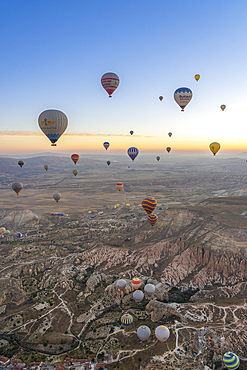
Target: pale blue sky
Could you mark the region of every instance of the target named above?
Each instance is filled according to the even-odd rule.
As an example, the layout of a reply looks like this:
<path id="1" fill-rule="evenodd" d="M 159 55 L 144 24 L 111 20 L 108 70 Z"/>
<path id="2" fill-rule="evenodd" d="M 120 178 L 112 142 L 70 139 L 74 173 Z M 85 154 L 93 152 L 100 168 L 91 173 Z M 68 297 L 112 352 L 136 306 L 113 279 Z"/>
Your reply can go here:
<path id="1" fill-rule="evenodd" d="M 138 135 L 166 135 L 169 130 L 184 140 L 235 141 L 247 139 L 245 103 L 247 51 L 246 47 L 247 33 L 247 3 L 243 1 L 151 1 L 137 0 L 133 1 L 33 0 L 1 0 L 0 20 L 1 49 L 0 58 L 0 84 L 1 88 L 0 111 L 0 131 L 38 131 L 37 118 L 41 111 L 52 108 L 64 111 L 69 119 L 69 133 L 127 134 L 132 128 Z M 120 83 L 111 100 L 100 84 L 101 75 L 112 70 L 120 76 Z M 182 114 L 173 99 L 173 93 L 179 86 L 188 86 L 193 92 L 193 98 Z M 196 73 L 202 75 L 199 83 L 193 79 Z M 224 113 L 219 108 L 222 103 L 227 105 Z M 159 95 L 165 96 L 161 103 L 158 99 Z"/>

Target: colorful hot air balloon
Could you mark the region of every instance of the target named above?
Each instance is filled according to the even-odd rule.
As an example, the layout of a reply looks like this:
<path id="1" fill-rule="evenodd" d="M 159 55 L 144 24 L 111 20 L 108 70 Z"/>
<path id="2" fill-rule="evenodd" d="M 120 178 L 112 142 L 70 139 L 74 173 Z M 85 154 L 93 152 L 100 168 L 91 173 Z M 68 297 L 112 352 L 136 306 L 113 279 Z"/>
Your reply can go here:
<path id="1" fill-rule="evenodd" d="M 101 79 L 101 83 L 103 87 L 107 92 L 109 94 L 109 98 L 111 98 L 113 93 L 117 88 L 119 85 L 119 81 L 120 83 L 119 77 L 114 73 L 110 72 L 104 74 Z"/>
<path id="2" fill-rule="evenodd" d="M 44 169 L 47 171 L 49 169 L 49 165 L 44 165 Z"/>
<path id="3" fill-rule="evenodd" d="M 214 155 L 216 155 L 216 154 L 219 150 L 221 146 L 220 145 L 218 142 L 212 142 L 209 146 L 209 148 Z"/>
<path id="4" fill-rule="evenodd" d="M 121 190 L 123 187 L 123 183 L 119 182 L 115 184 L 117 185 L 116 186 L 119 191 L 121 191 Z"/>
<path id="5" fill-rule="evenodd" d="M 73 172 L 74 176 L 77 176 L 78 172 L 79 171 L 74 169 L 72 172 Z"/>
<path id="6" fill-rule="evenodd" d="M 137 156 L 139 152 L 139 150 L 135 147 L 130 147 L 127 151 L 127 153 L 132 160 L 133 162 L 134 160 Z"/>
<path id="7" fill-rule="evenodd" d="M 157 156 L 156 159 L 158 161 L 160 161 L 160 156 Z"/>
<path id="8" fill-rule="evenodd" d="M 23 187 L 22 183 L 18 182 L 17 183 L 13 183 L 12 186 L 12 188 L 16 193 L 18 195 L 20 191 L 21 191 Z"/>
<path id="9" fill-rule="evenodd" d="M 140 290 L 135 290 L 133 294 L 133 299 L 138 303 L 142 301 L 144 297 L 144 293 Z"/>
<path id="10" fill-rule="evenodd" d="M 42 131 L 48 138 L 51 142 L 51 146 L 55 146 L 57 141 L 68 127 L 68 119 L 66 115 L 62 112 L 61 111 L 52 109 L 53 110 L 46 110 L 41 113 L 38 118 L 38 120 L 39 126 Z"/>
<path id="11" fill-rule="evenodd" d="M 180 87 L 182 88 L 178 88 L 174 93 L 174 98 L 177 104 L 180 106 L 182 112 L 183 111 L 186 106 L 190 101 L 192 97 L 192 92 L 189 88 L 185 87 Z"/>
<path id="12" fill-rule="evenodd" d="M 145 341 L 150 338 L 151 333 L 150 328 L 144 325 L 142 326 L 140 326 L 137 330 L 137 335 L 140 340 Z"/>
<path id="13" fill-rule="evenodd" d="M 196 80 L 197 82 L 200 78 L 200 75 L 198 74 L 197 73 L 194 77 Z"/>
<path id="14" fill-rule="evenodd" d="M 123 279 L 119 279 L 117 282 L 117 286 L 121 292 L 122 291 L 123 291 L 126 285 L 126 281 Z"/>
<path id="15" fill-rule="evenodd" d="M 137 278 L 133 278 L 131 282 L 132 287 L 135 289 L 139 289 L 139 287 L 140 287 L 142 283 L 141 279 Z"/>
<path id="16" fill-rule="evenodd" d="M 61 196 L 61 194 L 59 193 L 55 193 L 53 196 L 54 200 L 57 202 L 60 200 Z"/>
<path id="17" fill-rule="evenodd" d="M 22 168 L 24 164 L 24 161 L 23 160 L 19 160 L 18 163 L 18 165 Z"/>
<path id="18" fill-rule="evenodd" d="M 159 96 L 159 100 L 162 101 L 163 100 L 163 96 Z"/>
<path id="19" fill-rule="evenodd" d="M 0 234 L 3 234 L 6 230 L 6 228 L 2 227 L 0 229 Z"/>
<path id="20" fill-rule="evenodd" d="M 170 138 L 172 136 L 172 132 L 169 132 L 168 135 Z"/>
<path id="21" fill-rule="evenodd" d="M 143 209 L 146 211 L 149 216 L 154 210 L 156 208 L 157 202 L 153 197 L 148 197 L 144 199 L 143 198 L 142 205 Z"/>
<path id="22" fill-rule="evenodd" d="M 23 236 L 22 235 L 21 233 L 17 233 L 17 237 L 19 238 Z"/>
<path id="23" fill-rule="evenodd" d="M 122 325 L 128 327 L 126 326 L 130 326 L 133 322 L 133 318 L 132 316 L 128 314 L 124 314 L 121 318 L 121 323 Z"/>
<path id="24" fill-rule="evenodd" d="M 150 214 L 148 217 L 148 220 L 151 225 L 154 226 L 158 219 L 158 216 L 154 214 Z"/>
<path id="25" fill-rule="evenodd" d="M 79 159 L 79 155 L 77 154 L 72 154 L 71 157 L 72 161 L 76 164 Z"/>
<path id="26" fill-rule="evenodd" d="M 109 161 L 106 162 L 108 166 L 112 163 Z"/>
<path id="27" fill-rule="evenodd" d="M 166 150 L 168 153 L 171 151 L 171 147 L 167 147 Z"/>
<path id="28" fill-rule="evenodd" d="M 10 235 L 10 231 L 8 230 L 7 230 L 2 234 L 5 236 L 9 236 Z"/>
<path id="29" fill-rule="evenodd" d="M 169 329 L 165 326 L 161 325 L 162 326 L 158 326 L 155 330 L 155 334 L 158 340 L 162 343 L 168 339 L 170 335 L 170 333 Z"/>
<path id="30" fill-rule="evenodd" d="M 104 142 L 103 145 L 106 150 L 108 149 L 110 145 L 109 142 Z"/>
<path id="31" fill-rule="evenodd" d="M 134 131 L 133 132 L 131 129 L 130 134 L 133 135 Z"/>
<path id="32" fill-rule="evenodd" d="M 240 364 L 240 362 L 239 357 L 235 354 L 231 352 L 228 352 L 224 354 L 223 359 L 224 365 L 229 369 L 233 370 L 238 368 Z"/>
<path id="33" fill-rule="evenodd" d="M 152 295 L 152 293 L 153 295 L 155 291 L 155 287 L 154 285 L 149 283 L 150 284 L 146 284 L 144 288 L 144 290 L 147 294 L 150 298 Z"/>
<path id="34" fill-rule="evenodd" d="M 226 106 L 227 105 L 221 105 L 220 107 L 222 110 L 223 112 L 225 110 Z"/>

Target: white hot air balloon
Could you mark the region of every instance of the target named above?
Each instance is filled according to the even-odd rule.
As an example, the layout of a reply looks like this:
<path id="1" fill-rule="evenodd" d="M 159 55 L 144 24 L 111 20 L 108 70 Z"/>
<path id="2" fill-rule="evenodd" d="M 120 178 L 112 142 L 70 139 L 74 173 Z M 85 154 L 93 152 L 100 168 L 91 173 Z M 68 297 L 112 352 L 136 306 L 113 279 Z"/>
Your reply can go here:
<path id="1" fill-rule="evenodd" d="M 35 215 L 33 216 L 33 220 L 37 221 L 38 219 L 38 217 L 39 216 Z"/>
<path id="2" fill-rule="evenodd" d="M 147 294 L 149 298 L 150 296 L 151 298 L 152 294 L 154 294 L 155 290 L 155 286 L 152 284 L 146 284 L 144 288 L 144 290 Z"/>
<path id="3" fill-rule="evenodd" d="M 168 339 L 170 335 L 170 333 L 169 329 L 165 326 L 161 325 L 162 326 L 158 326 L 155 330 L 155 334 L 158 340 L 162 343 Z"/>
<path id="4" fill-rule="evenodd" d="M 50 110 L 46 110 L 41 113 L 38 118 L 38 122 L 39 126 L 42 131 L 48 138 L 51 142 L 53 147 L 57 145 L 55 144 L 62 134 L 64 133 L 68 126 L 68 119 L 66 115 L 62 112 L 58 110 L 52 109 Z"/>
<path id="5" fill-rule="evenodd" d="M 110 72 L 108 72 L 103 75 L 101 79 L 101 83 L 103 87 L 107 92 L 109 96 L 109 98 L 111 98 L 113 93 L 117 88 L 119 84 L 120 80 L 117 74 Z"/>
<path id="6" fill-rule="evenodd" d="M 142 326 L 140 326 L 137 330 L 137 335 L 140 340 L 145 341 L 150 337 L 151 333 L 150 328 L 144 325 Z"/>
<path id="7" fill-rule="evenodd" d="M 133 299 L 138 303 L 142 301 L 144 297 L 144 293 L 140 290 L 135 290 L 133 294 Z"/>
<path id="8" fill-rule="evenodd" d="M 59 193 L 55 193 L 53 196 L 54 200 L 57 202 L 60 200 L 61 196 L 61 194 Z"/>
<path id="9" fill-rule="evenodd" d="M 122 291 L 123 291 L 126 285 L 126 281 L 123 279 L 119 279 L 117 282 L 117 286 L 121 292 Z"/>

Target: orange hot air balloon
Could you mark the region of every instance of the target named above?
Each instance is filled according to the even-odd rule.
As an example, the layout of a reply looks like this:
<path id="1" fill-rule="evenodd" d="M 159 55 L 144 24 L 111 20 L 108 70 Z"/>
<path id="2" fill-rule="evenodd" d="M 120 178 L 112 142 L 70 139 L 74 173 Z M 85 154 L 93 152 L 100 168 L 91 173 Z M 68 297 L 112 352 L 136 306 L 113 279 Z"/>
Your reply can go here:
<path id="1" fill-rule="evenodd" d="M 157 202 L 153 197 L 149 197 L 145 198 L 142 202 L 142 205 L 143 209 L 148 213 L 146 214 L 151 214 L 154 210 L 156 208 Z"/>
<path id="2" fill-rule="evenodd" d="M 193 77 L 197 80 L 195 81 L 199 81 L 200 77 L 200 76 L 201 75 L 197 74 Z"/>
<path id="3" fill-rule="evenodd" d="M 151 225 L 154 226 L 154 225 L 157 221 L 158 220 L 158 216 L 154 214 L 150 214 L 149 216 L 148 214 L 148 220 Z"/>
<path id="4" fill-rule="evenodd" d="M 72 161 L 76 164 L 79 159 L 79 155 L 77 154 L 72 154 L 71 157 Z"/>
<path id="5" fill-rule="evenodd" d="M 223 105 L 220 106 L 221 110 L 224 111 L 226 107 L 227 106 L 223 104 Z"/>
<path id="6" fill-rule="evenodd" d="M 121 191 L 121 190 L 123 187 L 123 183 L 119 182 L 115 184 L 117 185 L 116 186 L 119 191 Z"/>

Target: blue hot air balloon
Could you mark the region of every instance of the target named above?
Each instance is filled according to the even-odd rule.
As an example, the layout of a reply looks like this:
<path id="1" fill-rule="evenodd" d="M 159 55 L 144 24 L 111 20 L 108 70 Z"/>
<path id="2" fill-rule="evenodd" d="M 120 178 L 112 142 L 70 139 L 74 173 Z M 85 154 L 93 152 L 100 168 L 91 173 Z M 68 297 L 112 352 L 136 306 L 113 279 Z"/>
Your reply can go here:
<path id="1" fill-rule="evenodd" d="M 189 88 L 185 87 L 183 87 L 176 89 L 176 91 L 174 93 L 174 98 L 177 104 L 180 106 L 182 112 L 183 111 L 186 106 L 190 101 L 192 97 L 192 92 Z"/>
<path id="2" fill-rule="evenodd" d="M 23 236 L 22 235 L 21 233 L 17 233 L 17 237 L 19 238 Z"/>
<path id="3" fill-rule="evenodd" d="M 139 150 L 135 147 L 130 147 L 127 151 L 127 153 L 132 160 L 133 162 L 134 160 L 137 156 L 139 154 Z"/>
<path id="4" fill-rule="evenodd" d="M 228 369 L 232 369 L 233 370 L 238 368 L 240 364 L 240 362 L 239 357 L 235 354 L 231 352 L 228 352 L 224 354 L 223 359 L 224 364 Z"/>
<path id="5" fill-rule="evenodd" d="M 103 145 L 106 150 L 109 148 L 110 144 L 109 142 L 104 142 Z"/>

